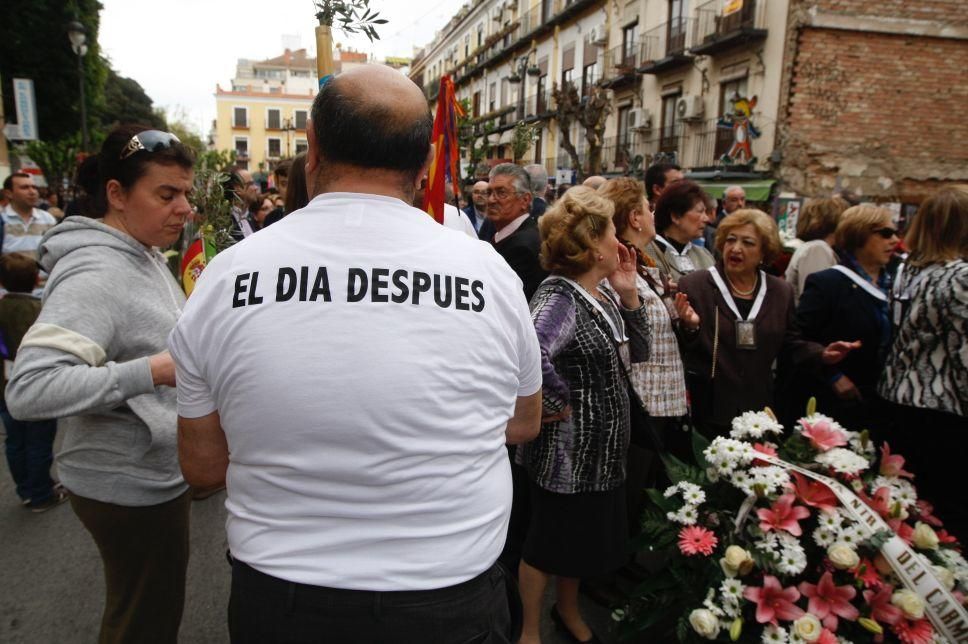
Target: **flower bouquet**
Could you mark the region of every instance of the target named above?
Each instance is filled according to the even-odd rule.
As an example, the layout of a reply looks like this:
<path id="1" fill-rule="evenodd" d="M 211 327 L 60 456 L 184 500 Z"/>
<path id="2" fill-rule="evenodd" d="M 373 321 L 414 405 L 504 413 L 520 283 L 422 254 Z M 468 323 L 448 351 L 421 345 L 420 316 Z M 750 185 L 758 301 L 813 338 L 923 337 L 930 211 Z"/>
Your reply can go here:
<path id="1" fill-rule="evenodd" d="M 657 642 L 688 642 L 719 641 L 839 644 L 870 641 L 920 644 L 968 642 L 968 615 L 964 607 L 968 583 L 968 565 L 955 538 L 949 535 L 927 501 L 919 498 L 902 456 L 892 453 L 887 442 L 876 449 L 865 432 L 850 432 L 832 419 L 817 413 L 811 400 L 807 414 L 787 436 L 771 412 L 747 412 L 733 421 L 730 436 L 708 441 L 694 432 L 693 447 L 698 467 L 667 457 L 666 464 L 673 485 L 664 491 L 648 490 L 652 503 L 643 518 L 642 547 L 663 554 L 661 567 L 631 593 L 626 605 L 614 613 L 624 637 Z"/>

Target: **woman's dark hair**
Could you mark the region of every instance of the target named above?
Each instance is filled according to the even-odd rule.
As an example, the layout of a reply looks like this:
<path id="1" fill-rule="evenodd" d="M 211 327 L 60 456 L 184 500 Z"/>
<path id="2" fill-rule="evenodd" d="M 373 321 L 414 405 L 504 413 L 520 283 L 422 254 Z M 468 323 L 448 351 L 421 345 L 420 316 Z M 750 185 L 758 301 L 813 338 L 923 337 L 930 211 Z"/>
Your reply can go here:
<path id="1" fill-rule="evenodd" d="M 304 152 L 293 158 L 289 173 L 285 200 L 284 211 L 287 215 L 296 210 L 303 208 L 309 203 L 308 190 L 306 178 L 306 153 Z"/>
<path id="2" fill-rule="evenodd" d="M 101 217 L 107 213 L 108 207 L 106 192 L 106 184 L 111 180 L 117 180 L 124 189 L 129 189 L 147 173 L 149 164 L 176 165 L 186 169 L 193 168 L 195 159 L 192 150 L 182 143 L 174 142 L 167 148 L 154 151 L 140 150 L 121 160 L 122 151 L 135 135 L 153 128 L 142 125 L 127 124 L 117 127 L 108 134 L 99 153 L 86 158 L 77 169 L 76 182 L 84 193 L 80 198 L 80 213 L 92 217 Z"/>
<path id="3" fill-rule="evenodd" d="M 657 232 L 661 234 L 673 224 L 673 218 L 679 218 L 694 207 L 698 202 L 704 202 L 705 198 L 704 192 L 698 184 L 689 180 L 680 180 L 671 183 L 665 188 L 659 197 L 655 207 L 655 227 Z"/>

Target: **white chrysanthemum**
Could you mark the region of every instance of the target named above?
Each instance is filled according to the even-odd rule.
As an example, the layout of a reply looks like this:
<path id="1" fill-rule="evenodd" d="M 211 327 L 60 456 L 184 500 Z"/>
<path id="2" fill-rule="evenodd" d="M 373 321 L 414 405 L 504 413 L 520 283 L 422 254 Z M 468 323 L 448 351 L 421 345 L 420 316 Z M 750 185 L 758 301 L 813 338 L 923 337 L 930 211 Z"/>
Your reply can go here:
<path id="1" fill-rule="evenodd" d="M 748 494 L 752 493 L 753 480 L 748 471 L 740 469 L 733 472 L 730 476 L 730 481 L 734 486 Z"/>
<path id="2" fill-rule="evenodd" d="M 946 548 L 940 548 L 935 552 L 941 559 L 945 567 L 953 573 L 958 583 L 962 589 L 968 591 L 968 562 L 959 552 Z"/>
<path id="3" fill-rule="evenodd" d="M 722 583 L 720 587 L 720 591 L 726 603 L 737 603 L 741 601 L 743 597 L 743 593 L 745 589 L 745 585 L 737 578 L 727 578 Z"/>
<path id="4" fill-rule="evenodd" d="M 839 530 L 842 524 L 842 517 L 835 512 L 820 511 L 818 518 L 818 523 L 819 527 L 832 531 Z"/>
<path id="5" fill-rule="evenodd" d="M 781 627 L 772 625 L 768 625 L 763 630 L 761 642 L 764 644 L 789 644 L 789 637 L 787 631 Z"/>
<path id="6" fill-rule="evenodd" d="M 764 553 L 769 553 L 778 554 L 781 547 L 777 532 L 770 532 L 763 535 L 761 538 L 754 542 L 754 547 Z"/>
<path id="7" fill-rule="evenodd" d="M 836 542 L 837 534 L 835 530 L 824 527 L 819 527 L 813 532 L 812 537 L 817 545 L 823 548 L 826 548 Z"/>
<path id="8" fill-rule="evenodd" d="M 720 606 L 715 603 L 715 589 L 710 588 L 707 594 L 707 596 L 703 603 L 704 607 L 716 616 L 721 618 L 725 616 L 725 612 Z"/>
<path id="9" fill-rule="evenodd" d="M 755 453 L 751 445 L 742 441 L 718 436 L 703 453 L 710 464 L 716 467 L 720 474 L 728 474 L 738 467 L 747 465 L 753 460 Z"/>
<path id="10" fill-rule="evenodd" d="M 782 549 L 777 565 L 777 569 L 781 572 L 790 575 L 799 575 L 804 571 L 807 565 L 807 559 L 806 555 L 802 550 Z"/>
<path id="11" fill-rule="evenodd" d="M 815 461 L 831 468 L 837 472 L 845 474 L 858 474 L 868 468 L 870 464 L 865 458 L 848 449 L 840 448 L 834 448 L 826 452 L 821 453 L 815 457 Z"/>
<path id="12" fill-rule="evenodd" d="M 865 445 L 861 438 L 861 433 L 859 432 L 849 431 L 845 430 L 849 447 L 856 452 L 863 455 L 872 456 L 876 454 L 876 449 L 873 442 L 869 439 L 867 440 Z"/>
<path id="13" fill-rule="evenodd" d="M 776 495 L 790 484 L 790 477 L 787 471 L 782 468 L 775 466 L 756 467 L 750 470 L 750 475 L 753 485 L 759 485 L 763 487 L 765 492 L 769 496 Z"/>
<path id="14" fill-rule="evenodd" d="M 851 525 L 843 527 L 837 532 L 837 540 L 843 542 L 852 547 L 856 548 L 860 542 L 864 540 L 864 533 L 861 527 L 855 523 Z"/>
<path id="15" fill-rule="evenodd" d="M 768 414 L 762 411 L 758 412 L 749 411 L 733 419 L 730 436 L 735 439 L 760 439 L 767 433 L 781 434 L 784 427 Z"/>
<path id="16" fill-rule="evenodd" d="M 679 514 L 679 523 L 686 525 L 694 525 L 698 518 L 698 511 L 696 507 L 691 505 L 687 505 L 680 509 Z"/>

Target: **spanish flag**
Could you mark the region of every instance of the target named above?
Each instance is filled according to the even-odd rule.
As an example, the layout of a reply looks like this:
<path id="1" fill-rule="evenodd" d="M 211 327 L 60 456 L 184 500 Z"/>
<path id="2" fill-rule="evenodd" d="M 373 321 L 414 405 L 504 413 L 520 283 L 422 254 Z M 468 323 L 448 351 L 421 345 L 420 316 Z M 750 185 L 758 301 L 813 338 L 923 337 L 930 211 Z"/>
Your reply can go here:
<path id="1" fill-rule="evenodd" d="M 191 295 L 197 281 L 207 263 L 216 253 L 215 245 L 212 241 L 203 237 L 197 240 L 190 245 L 186 251 L 181 263 L 181 271 L 183 287 L 187 296 Z"/>
<path id="2" fill-rule="evenodd" d="M 456 190 L 459 177 L 458 166 L 460 154 L 457 137 L 457 116 L 464 116 L 465 112 L 456 100 L 453 81 L 447 74 L 441 77 L 432 137 L 432 142 L 435 146 L 435 157 L 430 167 L 423 205 L 423 209 L 439 223 L 444 223 L 445 181 L 449 177 Z"/>

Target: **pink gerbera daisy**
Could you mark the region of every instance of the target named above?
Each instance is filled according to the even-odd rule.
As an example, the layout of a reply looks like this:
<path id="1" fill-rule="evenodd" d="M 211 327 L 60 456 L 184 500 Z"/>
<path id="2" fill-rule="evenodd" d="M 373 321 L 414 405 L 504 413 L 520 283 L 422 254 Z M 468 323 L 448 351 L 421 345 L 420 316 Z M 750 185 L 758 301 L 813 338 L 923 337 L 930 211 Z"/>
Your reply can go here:
<path id="1" fill-rule="evenodd" d="M 892 628 L 899 640 L 905 644 L 932 644 L 934 641 L 934 631 L 927 619 L 923 619 L 912 621 L 904 619 L 900 619 Z"/>
<path id="2" fill-rule="evenodd" d="M 718 539 L 713 532 L 700 526 L 686 526 L 679 533 L 679 540 L 678 545 L 681 552 L 688 556 L 692 556 L 700 554 L 706 556 L 711 555 L 718 543 Z"/>

